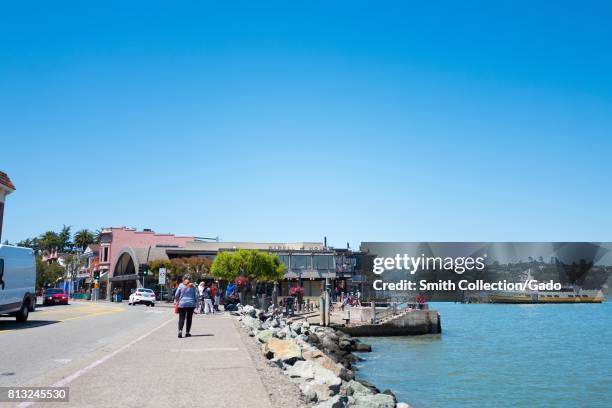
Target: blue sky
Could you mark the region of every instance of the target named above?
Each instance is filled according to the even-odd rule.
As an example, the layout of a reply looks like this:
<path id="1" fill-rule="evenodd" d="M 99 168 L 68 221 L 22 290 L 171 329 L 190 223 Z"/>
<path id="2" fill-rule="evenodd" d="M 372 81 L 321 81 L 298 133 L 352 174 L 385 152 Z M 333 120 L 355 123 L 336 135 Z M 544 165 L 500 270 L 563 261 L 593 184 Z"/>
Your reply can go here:
<path id="1" fill-rule="evenodd" d="M 3 239 L 15 241 L 67 224 L 76 229 L 122 225 L 232 240 L 277 241 L 321 240 L 326 235 L 335 246 L 364 241 L 434 241 L 609 240 L 612 225 L 610 177 L 612 173 L 612 9 L 604 2 L 429 2 L 191 2 L 40 2 L 5 3 L 0 14 L 0 168 L 11 176 L 18 189 L 7 201 Z"/>

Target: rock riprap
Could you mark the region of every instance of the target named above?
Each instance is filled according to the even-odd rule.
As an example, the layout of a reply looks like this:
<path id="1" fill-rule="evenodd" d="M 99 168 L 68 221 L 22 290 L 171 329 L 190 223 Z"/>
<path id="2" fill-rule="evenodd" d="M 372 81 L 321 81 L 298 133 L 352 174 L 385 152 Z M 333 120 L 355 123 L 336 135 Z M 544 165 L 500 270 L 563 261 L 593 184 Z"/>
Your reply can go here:
<path id="1" fill-rule="evenodd" d="M 347 407 L 366 408 L 410 408 L 408 404 L 397 401 L 392 392 L 386 389 L 382 394 L 374 385 L 355 379 L 352 363 L 361 359 L 354 352 L 371 352 L 371 346 L 331 327 L 324 327 L 297 320 L 291 320 L 273 313 L 266 313 L 251 306 L 245 306 L 232 313 L 236 316 L 251 337 L 255 337 L 262 347 L 262 352 L 271 365 L 279 367 L 299 388 L 305 400 L 314 404 L 318 408 L 343 408 Z"/>

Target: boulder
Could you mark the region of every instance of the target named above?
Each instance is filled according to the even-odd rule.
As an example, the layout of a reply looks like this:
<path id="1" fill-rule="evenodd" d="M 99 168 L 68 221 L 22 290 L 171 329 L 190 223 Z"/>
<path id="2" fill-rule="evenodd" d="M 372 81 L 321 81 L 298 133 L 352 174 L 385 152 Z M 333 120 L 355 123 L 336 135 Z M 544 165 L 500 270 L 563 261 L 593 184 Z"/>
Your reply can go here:
<path id="1" fill-rule="evenodd" d="M 346 387 L 347 393 L 347 395 L 356 397 L 366 395 L 371 395 L 373 394 L 372 390 L 359 382 L 354 380 L 350 380 Z"/>
<path id="2" fill-rule="evenodd" d="M 293 366 L 286 367 L 285 373 L 291 377 L 300 377 L 307 380 L 312 380 L 318 383 L 325 384 L 335 392 L 339 391 L 342 380 L 330 370 L 312 361 L 296 361 Z"/>
<path id="3" fill-rule="evenodd" d="M 376 386 L 365 380 L 361 379 L 357 381 L 366 387 L 369 388 L 371 392 L 376 394 L 380 393 L 380 391 Z"/>
<path id="4" fill-rule="evenodd" d="M 292 330 L 289 326 L 285 326 L 282 330 L 282 332 L 284 332 L 287 338 L 293 338 L 297 336 L 298 335 L 294 332 Z"/>
<path id="5" fill-rule="evenodd" d="M 242 312 L 251 317 L 255 318 L 257 315 L 257 311 L 253 306 L 247 305 L 242 308 Z"/>
<path id="6" fill-rule="evenodd" d="M 257 335 L 257 339 L 262 343 L 267 343 L 267 342 L 272 336 L 272 331 L 268 330 L 261 330 Z"/>
<path id="7" fill-rule="evenodd" d="M 294 322 L 290 325 L 290 329 L 296 333 L 296 334 L 300 334 L 301 332 L 302 324 L 298 322 Z"/>
<path id="8" fill-rule="evenodd" d="M 412 407 L 408 404 L 403 402 L 400 402 L 396 404 L 396 408 L 410 408 Z"/>
<path id="9" fill-rule="evenodd" d="M 397 399 L 394 393 L 389 389 L 385 389 L 382 393 L 383 394 L 389 395 L 393 397 L 394 402 L 397 403 Z"/>
<path id="10" fill-rule="evenodd" d="M 370 395 L 365 395 L 355 396 L 355 402 L 352 406 L 356 408 L 395 408 L 395 402 L 392 396 L 384 394 L 372 394 Z"/>
<path id="11" fill-rule="evenodd" d="M 317 349 L 303 351 L 303 356 L 306 360 L 310 360 L 331 371 L 338 377 L 346 381 L 349 381 L 353 379 L 353 373 L 340 364 L 335 362 L 321 351 Z"/>
<path id="12" fill-rule="evenodd" d="M 311 344 L 319 344 L 319 338 L 316 334 L 312 333 L 310 333 L 307 337 L 307 341 Z"/>
<path id="13" fill-rule="evenodd" d="M 296 361 L 293 366 L 286 366 L 285 374 L 293 378 L 297 377 L 305 379 L 314 379 L 315 376 L 312 362 L 308 361 Z"/>
<path id="14" fill-rule="evenodd" d="M 291 341 L 278 339 L 271 337 L 265 345 L 264 350 L 264 355 L 269 359 L 276 359 L 288 364 L 291 365 L 297 361 L 303 359 L 300 347 Z"/>
<path id="15" fill-rule="evenodd" d="M 364 359 L 354 354 L 348 354 L 345 358 L 348 362 L 352 364 L 356 362 L 364 361 Z"/>
<path id="16" fill-rule="evenodd" d="M 341 339 L 338 344 L 339 348 L 342 350 L 347 351 L 351 351 L 352 349 L 352 345 L 350 341 L 349 340 Z"/>
<path id="17" fill-rule="evenodd" d="M 331 388 L 326 384 L 315 381 L 307 381 L 299 386 L 301 392 L 305 395 L 312 395 L 314 392 L 317 401 L 324 401 L 329 399 L 337 393 Z"/>
<path id="18" fill-rule="evenodd" d="M 345 396 L 337 395 L 315 406 L 318 408 L 343 408 L 349 406 L 349 399 Z"/>
<path id="19" fill-rule="evenodd" d="M 242 322 L 245 326 L 254 330 L 258 330 L 261 329 L 262 324 L 260 320 L 252 317 L 248 315 L 247 315 L 243 318 Z"/>
<path id="20" fill-rule="evenodd" d="M 299 386 L 300 390 L 304 397 L 304 399 L 308 402 L 315 402 L 319 399 L 318 398 L 316 391 L 311 387 L 306 385 L 306 383 L 301 383 Z"/>
<path id="21" fill-rule="evenodd" d="M 327 335 L 322 335 L 324 336 L 319 336 L 321 346 L 325 349 L 332 353 L 339 351 L 339 347 L 337 343 L 334 339 Z"/>
<path id="22" fill-rule="evenodd" d="M 372 350 L 371 345 L 365 343 L 359 342 L 354 345 L 354 351 L 359 352 L 371 352 Z"/>

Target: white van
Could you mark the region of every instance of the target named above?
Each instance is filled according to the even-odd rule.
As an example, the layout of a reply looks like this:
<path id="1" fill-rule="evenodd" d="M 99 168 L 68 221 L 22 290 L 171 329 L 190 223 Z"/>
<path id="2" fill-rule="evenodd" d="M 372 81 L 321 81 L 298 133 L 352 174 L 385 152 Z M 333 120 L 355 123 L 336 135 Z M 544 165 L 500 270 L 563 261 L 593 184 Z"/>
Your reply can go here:
<path id="1" fill-rule="evenodd" d="M 34 310 L 36 305 L 36 297 L 35 290 L 36 274 L 34 253 L 32 249 L 5 245 L 0 245 L 0 315 L 8 315 L 15 316 L 18 322 L 24 322 L 28 319 L 29 312 Z"/>

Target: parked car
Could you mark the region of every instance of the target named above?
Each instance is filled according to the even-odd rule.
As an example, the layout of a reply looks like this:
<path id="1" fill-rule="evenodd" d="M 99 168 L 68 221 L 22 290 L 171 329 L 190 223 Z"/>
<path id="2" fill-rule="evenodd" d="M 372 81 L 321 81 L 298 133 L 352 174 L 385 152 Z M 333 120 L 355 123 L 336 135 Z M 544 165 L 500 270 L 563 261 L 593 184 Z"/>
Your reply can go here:
<path id="1" fill-rule="evenodd" d="M 135 305 L 136 303 L 145 304 L 148 306 L 155 306 L 156 297 L 154 291 L 150 289 L 143 288 L 139 288 L 129 296 L 128 305 Z"/>
<path id="2" fill-rule="evenodd" d="M 45 290 L 43 296 L 43 304 L 46 305 L 59 304 L 63 304 L 68 305 L 68 295 L 63 289 L 59 288 L 50 288 Z"/>
<path id="3" fill-rule="evenodd" d="M 16 317 L 18 322 L 26 322 L 30 311 L 34 311 L 36 304 L 35 282 L 36 276 L 34 254 L 31 248 L 24 248 L 6 245 L 0 245 L 0 315 L 8 315 Z"/>

